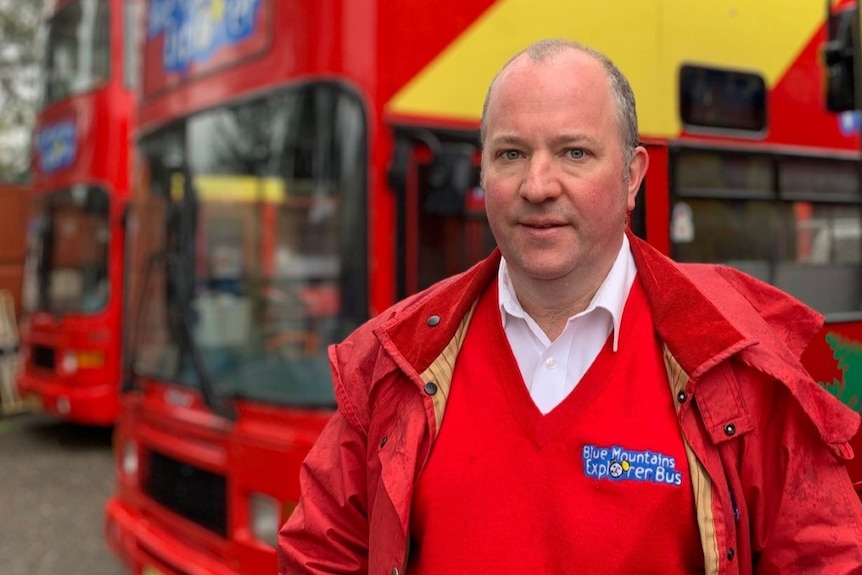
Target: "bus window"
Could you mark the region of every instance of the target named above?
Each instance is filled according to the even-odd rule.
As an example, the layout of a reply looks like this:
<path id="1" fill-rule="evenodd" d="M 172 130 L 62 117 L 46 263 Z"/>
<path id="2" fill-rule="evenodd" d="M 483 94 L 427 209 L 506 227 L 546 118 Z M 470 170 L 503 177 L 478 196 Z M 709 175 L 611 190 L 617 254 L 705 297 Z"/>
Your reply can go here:
<path id="1" fill-rule="evenodd" d="M 110 69 L 110 56 L 109 13 L 107 0 L 76 0 L 61 8 L 48 24 L 45 67 L 47 71 L 43 80 L 43 107 L 70 96 L 86 92 L 108 80 Z"/>
<path id="2" fill-rule="evenodd" d="M 480 186 L 480 174 L 476 149 L 468 144 L 447 146 L 437 152 L 432 161 L 418 164 L 419 217 L 417 224 L 418 254 L 416 270 L 419 277 L 415 289 L 424 289 L 436 282 L 464 270 L 488 255 L 495 245 L 484 210 L 484 191 Z M 445 183 L 441 182 L 439 172 L 448 173 Z"/>
<path id="3" fill-rule="evenodd" d="M 687 127 L 708 128 L 762 132 L 766 127 L 767 113 L 766 109 L 767 95 L 765 80 L 760 75 L 731 70 L 724 70 L 699 66 L 686 65 L 681 67 L 679 76 L 680 100 L 680 114 L 683 122 Z"/>
<path id="4" fill-rule="evenodd" d="M 107 192 L 101 188 L 78 185 L 70 189 L 36 200 L 30 227 L 28 276 L 41 278 L 36 285 L 28 286 L 31 292 L 25 300 L 28 312 L 42 310 L 59 313 L 100 311 L 106 304 L 108 296 L 108 267 L 109 213 Z"/>
<path id="5" fill-rule="evenodd" d="M 670 229 L 673 257 L 679 261 L 724 263 L 745 271 L 794 295 L 825 314 L 859 312 L 862 293 L 862 198 L 857 167 L 853 161 L 760 154 L 750 155 L 698 150 L 679 150 L 674 156 L 674 179 Z"/>
<path id="6" fill-rule="evenodd" d="M 484 206 L 484 190 L 480 187 L 479 152 L 472 133 L 436 133 L 429 130 L 414 130 L 398 128 L 396 149 L 389 166 L 389 183 L 398 197 L 398 258 L 397 297 L 405 297 L 459 272 L 478 262 L 493 250 L 495 243 L 487 222 Z"/>
<path id="7" fill-rule="evenodd" d="M 139 47 L 139 38 L 141 34 L 140 23 L 145 20 L 143 3 L 136 0 L 126 0 L 123 6 L 123 80 L 124 86 L 130 89 L 137 89 L 142 72 L 141 67 Z"/>

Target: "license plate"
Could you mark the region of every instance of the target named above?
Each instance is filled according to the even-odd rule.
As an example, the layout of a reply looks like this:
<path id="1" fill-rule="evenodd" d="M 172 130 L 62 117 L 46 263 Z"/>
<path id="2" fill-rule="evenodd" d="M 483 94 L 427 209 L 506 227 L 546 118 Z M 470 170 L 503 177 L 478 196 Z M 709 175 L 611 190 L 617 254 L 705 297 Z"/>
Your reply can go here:
<path id="1" fill-rule="evenodd" d="M 28 394 L 22 399 L 22 403 L 25 409 L 29 411 L 36 412 L 44 412 L 44 406 L 43 401 L 41 396 L 35 393 L 31 393 L 33 394 Z"/>

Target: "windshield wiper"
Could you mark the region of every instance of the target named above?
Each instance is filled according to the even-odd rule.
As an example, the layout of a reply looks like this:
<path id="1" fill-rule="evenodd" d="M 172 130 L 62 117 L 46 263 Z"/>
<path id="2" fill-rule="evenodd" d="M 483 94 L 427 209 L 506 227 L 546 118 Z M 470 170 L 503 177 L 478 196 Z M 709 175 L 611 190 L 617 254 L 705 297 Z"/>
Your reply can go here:
<path id="1" fill-rule="evenodd" d="M 166 281 L 169 285 L 170 292 L 177 296 L 176 299 L 166 296 L 167 312 L 174 321 L 168 320 L 177 328 L 174 333 L 179 337 L 180 365 L 187 355 L 197 375 L 201 393 L 205 403 L 215 414 L 233 421 L 236 416 L 234 411 L 215 390 L 211 377 L 191 330 L 191 320 L 189 316 L 190 305 L 189 298 L 181 295 L 182 290 L 177 289 L 182 277 L 182 259 L 179 254 L 171 254 L 165 249 L 150 255 L 145 266 L 141 299 L 137 308 L 135 324 L 139 331 L 142 323 L 145 295 L 149 285 L 153 267 L 159 262 L 163 262 L 166 273 Z M 122 392 L 127 392 L 135 387 L 135 367 L 137 346 L 129 344 L 130 354 L 127 364 L 128 368 L 123 377 Z"/>
<path id="2" fill-rule="evenodd" d="M 197 376 L 204 402 L 215 414 L 230 420 L 235 420 L 236 416 L 234 409 L 228 405 L 214 387 L 211 376 L 192 332 L 190 315 L 191 307 L 191 297 L 180 295 L 179 290 L 174 289 L 178 296 L 175 302 L 168 300 L 168 307 L 174 307 L 173 314 L 178 320 L 175 327 L 178 327 L 181 340 L 180 351 L 181 349 L 180 362 L 187 353 Z M 182 284 L 184 263 L 187 263 L 181 254 L 171 254 L 167 260 L 167 282 L 172 283 Z"/>
<path id="3" fill-rule="evenodd" d="M 173 242 L 168 242 L 169 255 L 167 261 L 167 284 L 172 288 L 176 299 L 167 298 L 168 308 L 179 320 L 174 327 L 178 327 L 182 345 L 180 359 L 181 364 L 185 354 L 189 355 L 193 367 L 198 376 L 201 393 L 206 404 L 215 414 L 233 421 L 236 416 L 234 409 L 226 404 L 213 385 L 213 381 L 191 329 L 191 317 L 194 288 L 194 263 L 195 251 L 194 247 L 197 213 L 197 196 L 192 183 L 192 175 L 186 166 L 182 169 L 183 187 L 183 194 L 177 210 L 172 209 L 173 217 L 169 217 L 168 237 L 173 236 Z"/>
<path id="4" fill-rule="evenodd" d="M 158 262 L 163 262 L 165 273 L 165 300 L 168 326 L 179 347 L 178 371 L 187 358 L 194 370 L 204 402 L 213 413 L 229 420 L 236 420 L 235 411 L 216 390 L 211 376 L 192 330 L 191 306 L 194 292 L 194 260 L 194 244 L 196 209 L 196 202 L 188 170 L 183 170 L 184 185 L 183 198 L 179 204 L 170 203 L 165 219 L 166 231 L 165 248 L 150 255 L 145 266 L 140 304 L 136 312 L 136 326 L 140 329 L 144 306 L 154 265 Z M 124 377 L 123 392 L 134 388 L 135 355 L 132 350 L 128 363 L 129 368 Z M 136 346 L 129 346 L 134 351 Z"/>

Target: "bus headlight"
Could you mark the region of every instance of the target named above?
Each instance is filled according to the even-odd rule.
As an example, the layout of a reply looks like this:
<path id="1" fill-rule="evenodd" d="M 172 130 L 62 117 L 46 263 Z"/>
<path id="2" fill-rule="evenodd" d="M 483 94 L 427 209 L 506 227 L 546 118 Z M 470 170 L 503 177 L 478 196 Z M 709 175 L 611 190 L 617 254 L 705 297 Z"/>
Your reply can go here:
<path id="1" fill-rule="evenodd" d="M 78 360 L 77 355 L 75 351 L 66 351 L 62 356 L 60 367 L 61 371 L 66 374 L 73 374 L 77 371 L 78 367 Z"/>
<path id="2" fill-rule="evenodd" d="M 280 506 L 277 500 L 269 496 L 259 493 L 254 493 L 249 496 L 250 524 L 252 535 L 258 540 L 274 547 L 277 545 L 277 536 L 281 520 Z"/>
<path id="3" fill-rule="evenodd" d="M 138 450 L 135 442 L 131 440 L 126 440 L 123 445 L 121 459 L 122 470 L 125 475 L 132 477 L 136 477 L 138 472 L 139 466 Z"/>
<path id="4" fill-rule="evenodd" d="M 98 369 L 105 365 L 105 356 L 103 351 L 99 350 L 68 350 L 62 354 L 60 368 L 64 374 L 74 374 L 80 369 Z"/>

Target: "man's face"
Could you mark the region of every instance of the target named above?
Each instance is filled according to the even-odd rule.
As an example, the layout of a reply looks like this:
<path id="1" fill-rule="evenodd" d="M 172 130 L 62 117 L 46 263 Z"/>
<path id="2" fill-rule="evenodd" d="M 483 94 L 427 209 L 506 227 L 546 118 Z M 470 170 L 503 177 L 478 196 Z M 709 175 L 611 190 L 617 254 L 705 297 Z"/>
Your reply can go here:
<path id="1" fill-rule="evenodd" d="M 598 62 L 580 52 L 568 52 L 539 63 L 523 55 L 504 71 L 493 90 L 486 113 L 486 135 L 483 147 L 482 162 L 487 215 L 497 243 L 508 263 L 513 280 L 565 280 L 584 281 L 584 277 L 603 279 L 619 251 L 628 211 L 633 209 L 637 190 L 646 168 L 646 151 L 637 149 L 631 168 L 626 169 L 615 109 L 607 74 Z"/>

